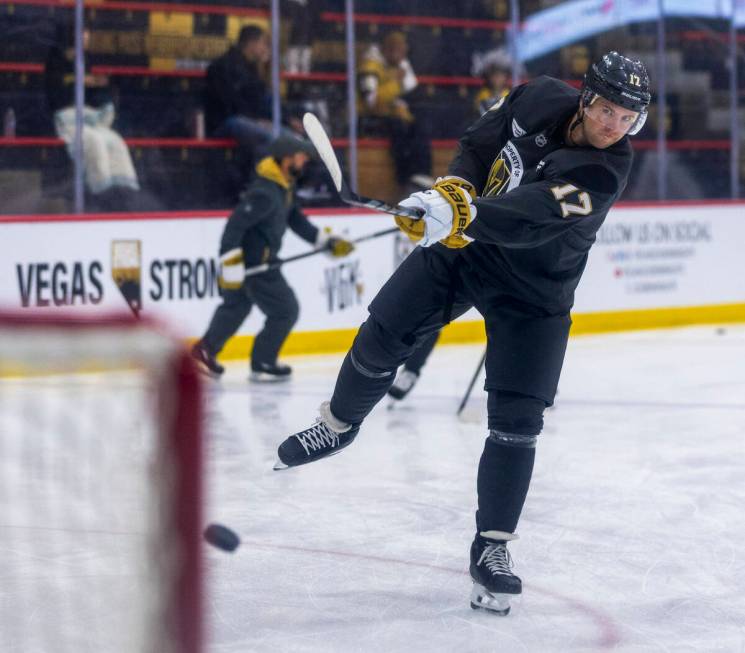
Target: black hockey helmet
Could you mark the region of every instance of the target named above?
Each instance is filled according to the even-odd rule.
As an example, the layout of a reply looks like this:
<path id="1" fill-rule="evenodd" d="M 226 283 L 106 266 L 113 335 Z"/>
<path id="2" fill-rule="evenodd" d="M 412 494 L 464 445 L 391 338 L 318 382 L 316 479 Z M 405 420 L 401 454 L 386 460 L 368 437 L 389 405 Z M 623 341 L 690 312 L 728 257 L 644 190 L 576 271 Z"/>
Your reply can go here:
<path id="1" fill-rule="evenodd" d="M 285 157 L 301 152 L 306 154 L 311 158 L 315 158 L 316 151 L 311 142 L 300 137 L 289 134 L 282 134 L 272 142 L 269 148 L 269 154 L 276 159 L 280 160 Z"/>
<path id="2" fill-rule="evenodd" d="M 604 55 L 600 61 L 593 64 L 585 75 L 581 95 L 583 107 L 589 106 L 598 95 L 626 109 L 640 113 L 637 119 L 628 132 L 631 135 L 638 133 L 645 123 L 647 116 L 647 109 L 651 99 L 649 88 L 649 76 L 643 62 L 625 57 L 614 50 Z"/>

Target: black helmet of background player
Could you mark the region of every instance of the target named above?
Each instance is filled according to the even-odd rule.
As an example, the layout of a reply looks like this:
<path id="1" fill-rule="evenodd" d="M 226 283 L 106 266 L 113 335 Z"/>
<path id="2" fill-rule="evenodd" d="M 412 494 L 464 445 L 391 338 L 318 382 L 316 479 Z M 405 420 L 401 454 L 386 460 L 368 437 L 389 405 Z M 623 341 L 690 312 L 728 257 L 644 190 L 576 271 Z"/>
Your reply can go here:
<path id="1" fill-rule="evenodd" d="M 300 137 L 289 134 L 282 134 L 271 143 L 269 150 L 270 155 L 279 161 L 283 158 L 299 152 L 304 153 L 310 158 L 315 157 L 315 149 L 310 142 Z"/>
<path id="2" fill-rule="evenodd" d="M 587 107 L 599 96 L 624 108 L 639 114 L 627 133 L 632 136 L 641 130 L 647 118 L 651 95 L 649 89 L 649 77 L 646 69 L 642 62 L 628 58 L 615 51 L 611 51 L 603 56 L 599 62 L 592 64 L 585 76 L 581 93 L 582 106 Z"/>
<path id="3" fill-rule="evenodd" d="M 288 170 L 296 179 L 301 175 L 306 161 L 315 157 L 316 153 L 315 149 L 309 141 L 293 135 L 287 134 L 283 134 L 273 141 L 269 148 L 269 155 L 273 157 L 280 166 L 285 159 L 299 153 L 307 155 L 307 159 L 301 165 L 296 162 L 291 162 L 288 167 Z"/>

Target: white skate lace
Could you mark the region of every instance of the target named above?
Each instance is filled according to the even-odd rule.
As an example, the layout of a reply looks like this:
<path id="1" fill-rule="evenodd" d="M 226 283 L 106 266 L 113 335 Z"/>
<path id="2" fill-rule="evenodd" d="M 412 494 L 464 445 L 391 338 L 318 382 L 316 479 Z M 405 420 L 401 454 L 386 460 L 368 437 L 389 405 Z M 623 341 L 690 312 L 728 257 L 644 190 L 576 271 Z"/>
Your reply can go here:
<path id="1" fill-rule="evenodd" d="M 483 561 L 491 573 L 497 575 L 513 575 L 511 571 L 513 563 L 509 552 L 504 544 L 495 544 L 486 546 L 479 559 L 477 565 L 480 565 Z"/>
<path id="2" fill-rule="evenodd" d="M 323 421 L 319 420 L 313 426 L 306 430 L 295 435 L 297 439 L 303 447 L 307 455 L 310 455 L 311 451 L 316 451 L 326 447 L 333 448 L 339 444 L 339 434 L 333 430 Z"/>

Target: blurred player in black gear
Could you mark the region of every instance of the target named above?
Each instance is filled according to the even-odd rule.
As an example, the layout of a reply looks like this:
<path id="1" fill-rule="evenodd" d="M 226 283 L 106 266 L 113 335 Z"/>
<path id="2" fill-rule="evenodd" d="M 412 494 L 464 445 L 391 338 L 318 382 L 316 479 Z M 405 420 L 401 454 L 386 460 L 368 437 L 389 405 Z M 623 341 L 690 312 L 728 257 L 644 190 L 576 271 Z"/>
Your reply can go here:
<path id="1" fill-rule="evenodd" d="M 437 344 L 441 332 L 438 330 L 417 343 L 416 347 L 397 374 L 394 381 L 388 390 L 388 395 L 395 400 L 402 400 L 408 395 L 416 384 L 422 369 Z"/>
<path id="2" fill-rule="evenodd" d="M 514 89 L 467 130 L 449 170 L 451 176 L 437 181 L 432 190 L 414 193 L 401 204 L 426 210 L 420 222 L 397 216 L 396 223 L 420 246 L 402 263 L 369 306 L 369 313 L 342 365 L 331 401 L 322 403 L 316 424 L 287 438 L 279 447 L 277 469 L 303 464 L 340 451 L 354 439 L 364 418 L 389 389 L 397 366 L 410 355 L 417 343 L 474 305 L 484 317 L 487 334 L 486 381 L 489 432 L 478 469 L 476 533 L 471 550 L 472 606 L 507 614 L 510 595 L 521 593 L 521 579 L 512 573 L 506 542 L 513 540 L 531 478 L 537 438 L 542 429 L 544 409 L 552 404 L 565 354 L 574 295 L 599 227 L 625 188 L 633 160 L 629 136 L 638 132 L 644 124 L 650 99 L 648 75 L 643 64 L 611 51 L 589 69 L 580 92 L 554 78 L 542 77 Z"/>
<path id="3" fill-rule="evenodd" d="M 251 381 L 279 381 L 289 379 L 292 368 L 277 361 L 278 352 L 298 318 L 299 306 L 295 295 L 278 268 L 245 278 L 245 268 L 277 260 L 284 233 L 288 227 L 299 236 L 316 247 L 327 247 L 331 256 L 345 256 L 355 249 L 352 243 L 330 235 L 311 224 L 296 204 L 293 185 L 314 152 L 311 144 L 294 136 L 282 135 L 270 145 L 270 155 L 261 160 L 256 168 L 257 175 L 241 196 L 241 200 L 228 219 L 220 244 L 222 303 L 216 310 L 205 335 L 193 347 L 192 354 L 206 371 L 215 376 L 221 375 L 225 369 L 215 359 L 229 338 L 235 334 L 255 304 L 267 317 L 264 327 L 255 337 L 251 358 Z"/>

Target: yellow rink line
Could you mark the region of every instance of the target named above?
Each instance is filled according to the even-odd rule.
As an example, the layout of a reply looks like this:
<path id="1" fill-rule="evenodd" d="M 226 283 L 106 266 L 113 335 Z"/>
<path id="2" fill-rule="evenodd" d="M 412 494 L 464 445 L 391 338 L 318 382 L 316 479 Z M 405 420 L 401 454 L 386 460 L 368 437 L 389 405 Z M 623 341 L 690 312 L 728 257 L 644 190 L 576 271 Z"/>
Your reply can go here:
<path id="1" fill-rule="evenodd" d="M 717 305 L 583 313 L 573 314 L 572 336 L 612 332 L 700 325 L 745 322 L 745 304 L 723 304 Z M 325 353 L 346 351 L 351 345 L 357 328 L 309 332 L 292 332 L 282 350 L 282 355 Z M 485 341 L 483 321 L 464 321 L 450 324 L 443 331 L 440 343 L 476 343 Z M 246 359 L 253 342 L 253 335 L 238 335 L 229 341 L 220 356 L 220 360 Z"/>
<path id="2" fill-rule="evenodd" d="M 583 313 L 573 314 L 572 336 L 614 332 L 711 324 L 745 323 L 745 304 L 723 304 L 688 307 Z M 296 332 L 291 334 L 282 351 L 282 355 L 345 352 L 351 345 L 357 329 L 340 329 L 315 332 Z M 442 343 L 477 343 L 485 341 L 483 321 L 464 321 L 450 324 L 443 330 Z M 17 361 L 0 359 L 0 379 L 44 376 L 61 372 L 59 370 L 30 368 Z M 242 335 L 231 338 L 220 356 L 221 360 L 241 359 L 247 360 L 249 350 L 253 342 L 253 336 Z M 71 373 L 114 371 L 103 361 L 88 361 L 83 366 L 66 372 Z M 114 368 L 118 371 L 127 371 L 127 365 Z"/>

